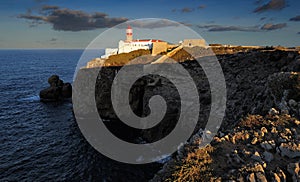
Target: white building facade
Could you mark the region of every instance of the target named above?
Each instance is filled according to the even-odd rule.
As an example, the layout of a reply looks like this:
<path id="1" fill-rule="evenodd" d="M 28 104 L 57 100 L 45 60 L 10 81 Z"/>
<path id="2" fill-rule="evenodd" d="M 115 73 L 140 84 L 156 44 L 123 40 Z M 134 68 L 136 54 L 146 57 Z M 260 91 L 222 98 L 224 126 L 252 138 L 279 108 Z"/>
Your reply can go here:
<path id="1" fill-rule="evenodd" d="M 122 53 L 128 53 L 132 51 L 143 49 L 144 50 L 151 50 L 153 47 L 153 43 L 156 42 L 164 42 L 160 40 L 156 40 L 150 39 L 142 40 L 136 39 L 138 40 L 133 40 L 133 31 L 131 27 L 129 25 L 126 30 L 126 40 L 120 40 L 119 43 L 118 48 L 106 48 L 105 51 L 105 55 L 101 56 L 101 58 L 106 59 L 110 56 Z"/>
<path id="2" fill-rule="evenodd" d="M 120 40 L 119 43 L 118 53 L 120 54 L 121 53 L 129 53 L 129 52 L 141 49 L 148 50 L 152 49 L 152 45 L 153 46 L 152 40 L 135 40 L 128 42 L 130 41 L 126 41 Z"/>

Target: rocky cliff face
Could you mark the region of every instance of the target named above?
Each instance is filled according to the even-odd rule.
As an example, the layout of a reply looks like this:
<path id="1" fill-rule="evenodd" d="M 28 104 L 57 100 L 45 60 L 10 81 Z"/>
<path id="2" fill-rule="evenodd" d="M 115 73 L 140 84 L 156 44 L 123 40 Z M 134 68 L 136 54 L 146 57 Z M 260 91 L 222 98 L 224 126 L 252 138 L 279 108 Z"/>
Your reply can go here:
<path id="1" fill-rule="evenodd" d="M 227 91 L 227 101 L 225 118 L 218 134 L 207 148 L 199 149 L 197 147 L 205 132 L 202 130 L 206 124 L 211 102 L 211 96 L 208 81 L 203 71 L 192 57 L 180 52 L 173 57 L 191 74 L 200 94 L 200 115 L 198 124 L 189 143 L 168 162 L 163 169 L 153 180 L 157 181 L 166 180 L 210 180 L 214 179 L 225 180 L 264 181 L 269 180 L 299 180 L 300 145 L 299 140 L 300 92 L 300 57 L 298 52 L 277 50 L 273 51 L 247 50 L 249 52 L 242 52 L 231 54 L 217 55 L 225 76 Z M 149 115 L 148 101 L 152 96 L 157 94 L 164 97 L 168 106 L 167 115 L 158 126 L 147 130 L 139 130 L 131 128 L 119 121 L 113 109 L 111 102 L 111 84 L 121 67 L 102 67 L 96 83 L 96 99 L 99 115 L 110 120 L 107 125 L 114 134 L 125 140 L 136 143 L 157 141 L 165 136 L 173 129 L 179 116 L 180 108 L 180 101 L 178 93 L 172 83 L 163 77 L 152 75 L 137 80 L 131 89 L 129 96 L 132 110 L 139 116 L 145 116 Z M 206 178 L 196 178 L 200 174 Z"/>
<path id="2" fill-rule="evenodd" d="M 188 144 L 181 148 L 173 159 L 164 165 L 163 169 L 151 181 L 226 181 L 230 180 L 237 181 L 300 181 L 299 167 L 300 157 L 299 112 L 300 104 L 299 100 L 300 72 L 300 58 L 297 52 L 276 51 L 274 52 L 262 52 L 256 51 L 247 53 L 239 53 L 231 55 L 219 55 L 219 59 L 225 74 L 228 92 L 227 109 L 223 124 L 218 134 L 206 148 L 199 148 L 199 145 L 205 137 L 205 131 L 200 129 L 191 139 Z"/>
<path id="3" fill-rule="evenodd" d="M 226 116 L 223 123 L 223 128 L 226 129 L 231 127 L 239 120 L 241 116 L 245 116 L 248 114 L 265 114 L 273 107 L 279 104 L 281 97 L 279 93 L 283 94 L 284 90 L 295 90 L 290 92 L 289 95 L 297 93 L 296 86 L 287 85 L 296 77 L 290 80 L 282 80 L 284 76 L 288 79 L 290 72 L 295 72 L 300 71 L 300 58 L 297 52 L 276 51 L 266 52 L 255 51 L 251 52 L 244 52 L 231 55 L 217 55 L 226 79 L 227 95 L 227 103 Z M 136 82 L 131 90 L 130 97 L 132 108 L 142 115 L 147 115 L 148 110 L 147 106 L 149 99 L 152 95 L 158 94 L 164 96 L 170 104 L 170 115 L 172 112 L 175 116 L 179 108 L 179 104 L 178 94 L 171 82 L 164 78 L 152 75 L 139 80 Z M 111 97 L 110 92 L 111 85 L 114 78 L 118 71 L 122 67 L 104 67 L 101 71 L 101 78 L 97 84 L 97 93 L 96 97 L 98 101 L 99 111 L 104 118 L 117 119 L 110 102 Z M 209 112 L 210 104 L 210 96 L 209 85 L 205 74 L 196 61 L 186 61 L 181 63 L 188 71 L 193 78 L 198 88 L 200 95 L 200 103 L 202 107 L 200 114 L 206 118 L 205 113 Z M 185 56 L 174 55 L 174 60 L 178 59 L 187 58 Z M 286 97 L 288 104 L 290 96 Z M 295 99 L 298 100 L 298 95 Z"/>

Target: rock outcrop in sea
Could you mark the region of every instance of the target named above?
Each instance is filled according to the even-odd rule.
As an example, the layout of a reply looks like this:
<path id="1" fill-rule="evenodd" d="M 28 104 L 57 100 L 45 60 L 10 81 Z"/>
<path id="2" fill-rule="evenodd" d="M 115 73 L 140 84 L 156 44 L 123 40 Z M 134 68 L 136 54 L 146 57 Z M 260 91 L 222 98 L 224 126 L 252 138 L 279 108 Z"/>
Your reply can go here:
<path id="1" fill-rule="evenodd" d="M 69 83 L 65 83 L 60 79 L 58 75 L 53 75 L 48 78 L 48 82 L 50 86 L 51 87 L 41 90 L 39 95 L 42 102 L 50 102 L 61 101 L 65 99 L 73 97 L 72 96 L 72 85 Z"/>

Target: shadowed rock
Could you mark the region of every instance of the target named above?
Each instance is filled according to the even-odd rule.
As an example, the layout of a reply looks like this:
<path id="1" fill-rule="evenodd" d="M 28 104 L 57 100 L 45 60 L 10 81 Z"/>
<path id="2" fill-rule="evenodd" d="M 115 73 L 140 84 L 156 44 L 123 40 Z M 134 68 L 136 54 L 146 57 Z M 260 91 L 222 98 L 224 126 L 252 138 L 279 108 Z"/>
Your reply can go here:
<path id="1" fill-rule="evenodd" d="M 50 86 L 51 87 L 41 90 L 39 95 L 42 102 L 50 102 L 61 101 L 65 99 L 73 97 L 72 96 L 72 87 L 70 83 L 64 83 L 61 79 L 60 80 L 58 75 L 53 75 L 47 79 Z"/>

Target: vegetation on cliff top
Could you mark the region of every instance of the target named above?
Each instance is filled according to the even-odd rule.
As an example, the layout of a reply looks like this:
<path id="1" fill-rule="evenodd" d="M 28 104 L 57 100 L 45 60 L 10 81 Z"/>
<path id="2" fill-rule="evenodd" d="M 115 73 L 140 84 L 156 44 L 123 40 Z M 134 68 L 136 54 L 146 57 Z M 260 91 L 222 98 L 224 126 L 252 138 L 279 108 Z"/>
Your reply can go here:
<path id="1" fill-rule="evenodd" d="M 298 143 L 298 135 L 294 134 L 300 132 L 300 121 L 286 114 L 276 114 L 272 113 L 265 116 L 255 115 L 249 115 L 243 119 L 233 130 L 227 133 L 219 133 L 210 144 L 203 148 L 199 148 L 197 144 L 201 143 L 201 138 L 185 146 L 181 156 L 164 167 L 164 171 L 156 176 L 152 181 L 219 181 L 228 180 L 247 181 L 251 178 L 259 181 L 265 179 L 269 181 L 292 181 L 294 178 L 300 180 L 297 171 L 299 172 L 300 146 Z"/>

